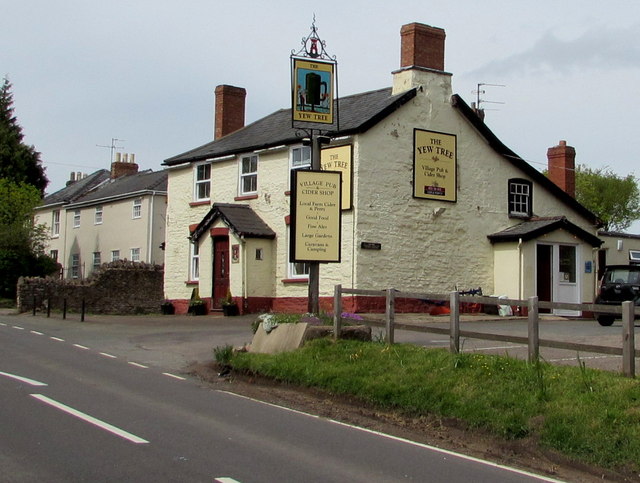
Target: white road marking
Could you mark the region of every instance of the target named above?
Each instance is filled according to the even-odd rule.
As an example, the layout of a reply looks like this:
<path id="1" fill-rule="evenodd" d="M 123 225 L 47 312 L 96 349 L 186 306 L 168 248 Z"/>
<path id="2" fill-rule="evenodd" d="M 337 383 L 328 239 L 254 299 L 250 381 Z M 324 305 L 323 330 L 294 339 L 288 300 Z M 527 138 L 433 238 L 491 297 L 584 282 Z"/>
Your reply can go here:
<path id="1" fill-rule="evenodd" d="M 137 444 L 149 443 L 148 441 L 114 426 L 79 411 L 40 394 L 31 394 L 31 396 L 49 405 L 89 423 L 125 439 Z"/>
<path id="2" fill-rule="evenodd" d="M 59 338 L 51 336 L 50 339 L 61 342 L 64 342 L 64 339 Z"/>
<path id="3" fill-rule="evenodd" d="M 43 333 L 33 330 L 32 330 L 29 332 L 36 335 L 40 335 L 40 336 L 44 335 Z"/>
<path id="4" fill-rule="evenodd" d="M 34 386 L 47 386 L 47 384 L 34 380 L 20 376 L 3 372 L 0 372 L 0 375 L 20 381 L 28 384 Z"/>
<path id="5" fill-rule="evenodd" d="M 15 329 L 20 330 L 24 330 L 24 328 L 19 326 L 14 326 L 16 325 L 12 326 Z"/>
<path id="6" fill-rule="evenodd" d="M 316 419 L 323 419 L 337 425 L 360 431 L 429 450 L 445 455 L 452 456 L 465 460 L 519 474 L 535 478 L 541 481 L 552 483 L 564 483 L 562 481 L 514 468 L 462 454 L 395 436 L 376 431 L 327 418 L 278 405 L 227 391 L 217 390 L 220 392 L 258 403 Z"/>
<path id="7" fill-rule="evenodd" d="M 163 375 L 180 380 L 186 380 L 186 378 L 169 373 L 165 373 L 167 372 L 161 374 L 163 374 Z"/>
<path id="8" fill-rule="evenodd" d="M 89 348 L 85 346 L 78 344 L 73 344 L 73 346 L 84 350 L 89 350 Z"/>
<path id="9" fill-rule="evenodd" d="M 7 324 L 5 323 L 0 322 L 0 326 L 7 326 Z"/>
<path id="10" fill-rule="evenodd" d="M 116 359 L 114 358 L 118 358 L 115 356 L 107 353 L 101 352 L 99 352 L 99 354 L 106 357 Z"/>
<path id="11" fill-rule="evenodd" d="M 216 481 L 220 483 L 241 483 L 236 480 L 232 478 L 226 477 L 218 477 L 220 478 L 215 478 L 215 482 Z"/>
<path id="12" fill-rule="evenodd" d="M 128 364 L 141 368 L 147 368 L 149 367 L 135 362 L 129 361 Z"/>

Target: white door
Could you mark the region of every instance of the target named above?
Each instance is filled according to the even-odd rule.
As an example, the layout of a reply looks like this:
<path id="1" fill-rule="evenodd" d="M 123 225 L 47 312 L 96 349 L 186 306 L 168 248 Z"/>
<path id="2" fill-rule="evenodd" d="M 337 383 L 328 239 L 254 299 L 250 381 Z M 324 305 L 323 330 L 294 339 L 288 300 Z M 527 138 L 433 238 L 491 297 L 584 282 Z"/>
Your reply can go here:
<path id="1" fill-rule="evenodd" d="M 573 303 L 580 304 L 580 278 L 578 249 L 577 245 L 572 245 L 556 244 L 553 248 L 554 252 L 553 261 L 553 271 L 555 275 L 553 278 L 553 300 L 556 302 Z M 553 313 L 556 315 L 567 316 L 581 316 L 581 311 L 559 309 L 554 309 Z"/>

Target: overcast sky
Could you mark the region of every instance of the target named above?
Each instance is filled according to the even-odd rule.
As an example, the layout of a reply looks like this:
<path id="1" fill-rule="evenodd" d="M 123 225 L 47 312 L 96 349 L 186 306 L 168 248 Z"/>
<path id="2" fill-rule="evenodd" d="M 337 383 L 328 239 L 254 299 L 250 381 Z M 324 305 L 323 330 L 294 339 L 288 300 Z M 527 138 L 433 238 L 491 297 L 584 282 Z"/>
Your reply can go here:
<path id="1" fill-rule="evenodd" d="M 399 67 L 400 26 L 415 21 L 446 29 L 445 70 L 453 74 L 453 90 L 470 103 L 476 100 L 477 83 L 498 84 L 506 87 L 485 86 L 486 123 L 505 144 L 538 169 L 546 167 L 546 150 L 562 139 L 577 149 L 577 162 L 596 168 L 607 166 L 620 175 L 638 174 L 640 95 L 640 2 L 633 0 L 539 0 L 535 2 L 512 0 L 465 0 L 433 1 L 427 0 L 294 2 L 290 1 L 138 0 L 0 0 L 0 76 L 8 75 L 13 87 L 15 113 L 28 142 L 40 152 L 50 182 L 48 193 L 62 188 L 71 171 L 93 172 L 110 164 L 110 146 L 114 137 L 120 152 L 134 153 L 141 169 L 161 169 L 162 160 L 213 140 L 214 86 L 228 84 L 247 88 L 247 124 L 290 104 L 290 51 L 300 49 L 302 37 L 307 36 L 315 13 L 318 32 L 330 54 L 337 56 L 340 96 L 391 86 L 391 72 Z M 632 232 L 640 233 L 640 223 L 633 224 Z"/>

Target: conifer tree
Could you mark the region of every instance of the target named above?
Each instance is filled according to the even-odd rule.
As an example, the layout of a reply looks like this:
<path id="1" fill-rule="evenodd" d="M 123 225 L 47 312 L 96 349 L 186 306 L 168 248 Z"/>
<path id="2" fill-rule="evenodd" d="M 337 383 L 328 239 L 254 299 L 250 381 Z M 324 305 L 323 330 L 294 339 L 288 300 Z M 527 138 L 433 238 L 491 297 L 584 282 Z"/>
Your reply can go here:
<path id="1" fill-rule="evenodd" d="M 6 76 L 0 89 L 0 178 L 8 179 L 16 183 L 26 183 L 34 186 L 43 194 L 48 182 L 40 158 L 40 154 L 33 146 L 29 146 L 23 143 L 24 134 L 14 115 L 12 86 L 10 82 Z"/>

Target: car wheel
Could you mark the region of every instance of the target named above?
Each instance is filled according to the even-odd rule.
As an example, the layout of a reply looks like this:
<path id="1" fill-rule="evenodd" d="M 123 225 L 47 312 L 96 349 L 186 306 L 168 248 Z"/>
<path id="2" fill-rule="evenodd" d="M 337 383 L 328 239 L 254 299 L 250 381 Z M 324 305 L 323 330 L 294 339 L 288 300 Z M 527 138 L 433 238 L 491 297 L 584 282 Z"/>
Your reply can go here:
<path id="1" fill-rule="evenodd" d="M 598 322 L 601 326 L 611 326 L 615 320 L 613 316 L 604 315 L 600 315 L 596 317 Z"/>

